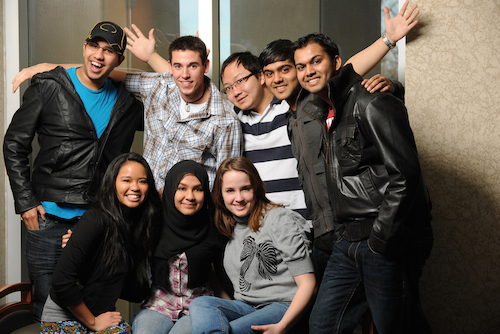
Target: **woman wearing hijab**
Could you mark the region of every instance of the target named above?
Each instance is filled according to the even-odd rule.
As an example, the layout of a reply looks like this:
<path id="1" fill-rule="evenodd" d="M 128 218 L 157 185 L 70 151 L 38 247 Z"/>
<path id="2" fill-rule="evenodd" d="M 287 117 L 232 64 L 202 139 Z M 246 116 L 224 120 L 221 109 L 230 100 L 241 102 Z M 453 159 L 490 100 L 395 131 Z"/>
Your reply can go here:
<path id="1" fill-rule="evenodd" d="M 191 333 L 189 315 L 189 304 L 196 297 L 201 296 L 214 295 L 213 287 L 209 286 L 208 282 L 212 272 L 212 263 L 218 265 L 224 244 L 222 237 L 212 223 L 213 209 L 212 200 L 210 195 L 208 175 L 203 167 L 194 161 L 185 160 L 178 163 L 171 168 L 166 177 L 163 195 L 163 226 L 160 241 L 154 253 L 154 257 L 152 261 L 152 277 L 153 281 L 151 296 L 134 319 L 132 328 L 134 334 L 150 333 Z"/>

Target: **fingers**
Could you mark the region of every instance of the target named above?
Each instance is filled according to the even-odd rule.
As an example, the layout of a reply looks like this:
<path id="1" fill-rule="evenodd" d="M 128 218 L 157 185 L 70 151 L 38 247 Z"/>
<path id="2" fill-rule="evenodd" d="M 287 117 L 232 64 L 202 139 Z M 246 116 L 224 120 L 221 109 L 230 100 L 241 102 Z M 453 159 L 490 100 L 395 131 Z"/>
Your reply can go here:
<path id="1" fill-rule="evenodd" d="M 405 13 L 406 17 L 411 20 L 415 18 L 418 13 L 418 11 L 416 11 L 416 8 L 419 6 L 415 4 Z"/>
<path id="2" fill-rule="evenodd" d="M 384 9 L 385 20 L 387 20 L 385 21 L 390 20 L 390 12 L 387 6 L 384 6 L 383 11 Z"/>
<path id="3" fill-rule="evenodd" d="M 40 206 L 37 206 L 37 211 L 40 215 L 43 221 L 44 220 L 47 218 L 45 216 L 46 212 L 42 205 L 38 205 Z"/>
<path id="4" fill-rule="evenodd" d="M 379 74 L 377 74 L 371 78 L 367 80 L 367 79 L 363 80 L 362 85 L 371 93 L 378 91 L 383 92 L 389 91 L 393 92 L 394 91 L 394 87 L 392 81 L 391 81 L 385 77 Z"/>
<path id="5" fill-rule="evenodd" d="M 398 14 L 399 15 L 404 16 L 404 14 L 409 3 L 409 1 L 406 1 L 401 8 Z"/>
<path id="6" fill-rule="evenodd" d="M 22 83 L 27 80 L 31 78 L 31 75 L 29 75 L 28 70 L 25 68 L 18 73 L 16 75 L 12 81 L 13 87 L 13 88 L 12 92 L 15 93 Z"/>
<path id="7" fill-rule="evenodd" d="M 383 78 L 383 76 L 379 74 L 377 74 L 375 75 L 369 79 L 364 79 L 362 82 L 362 84 L 368 91 L 380 82 L 381 78 Z"/>
<path id="8" fill-rule="evenodd" d="M 24 222 L 27 229 L 32 230 L 39 230 L 39 224 L 38 219 L 23 219 Z"/>
<path id="9" fill-rule="evenodd" d="M 257 325 L 253 325 L 252 324 L 251 329 L 255 331 L 262 332 L 266 329 L 267 326 Z"/>
<path id="10" fill-rule="evenodd" d="M 63 235 L 62 240 L 62 248 L 65 248 L 73 232 L 71 231 L 73 230 L 68 229 L 67 232 L 67 234 Z"/>
<path id="11" fill-rule="evenodd" d="M 21 217 L 26 226 L 29 230 L 39 230 L 38 213 L 37 209 L 36 207 L 21 213 Z"/>
<path id="12" fill-rule="evenodd" d="M 144 36 L 141 30 L 134 24 L 131 25 L 131 26 L 134 31 L 138 37 L 144 37 Z"/>
<path id="13" fill-rule="evenodd" d="M 101 314 L 95 318 L 95 323 L 94 330 L 99 331 L 105 330 L 106 329 L 110 327 L 117 326 L 122 320 L 121 314 L 118 312 L 112 312 L 111 311 Z"/>

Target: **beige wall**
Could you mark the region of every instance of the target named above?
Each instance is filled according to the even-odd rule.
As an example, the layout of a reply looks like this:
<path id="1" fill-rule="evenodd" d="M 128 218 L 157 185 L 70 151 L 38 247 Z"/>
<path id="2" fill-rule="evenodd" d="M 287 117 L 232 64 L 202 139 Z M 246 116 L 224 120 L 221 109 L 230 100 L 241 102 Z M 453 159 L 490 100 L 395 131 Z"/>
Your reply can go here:
<path id="1" fill-rule="evenodd" d="M 421 16 L 419 32 L 410 36 L 406 57 L 406 102 L 416 137 L 423 169 L 433 202 L 435 241 L 433 252 L 424 271 L 421 290 L 424 307 L 435 333 L 500 333 L 500 87 L 500 25 L 498 21 L 500 6 L 498 0 L 418 0 Z"/>

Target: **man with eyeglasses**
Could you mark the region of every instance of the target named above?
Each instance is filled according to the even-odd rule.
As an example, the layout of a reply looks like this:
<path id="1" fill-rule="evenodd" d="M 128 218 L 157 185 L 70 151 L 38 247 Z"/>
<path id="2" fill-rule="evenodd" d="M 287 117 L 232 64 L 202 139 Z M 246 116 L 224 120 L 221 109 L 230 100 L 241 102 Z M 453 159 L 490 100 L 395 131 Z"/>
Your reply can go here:
<path id="1" fill-rule="evenodd" d="M 310 221 L 303 193 L 298 178 L 296 161 L 292 153 L 286 130 L 286 113 L 289 108 L 287 102 L 274 97 L 271 91 L 266 87 L 259 59 L 249 52 L 238 52 L 230 55 L 223 63 L 221 67 L 222 90 L 233 104 L 241 124 L 244 139 L 243 154 L 253 162 L 266 186 L 266 196 L 274 202 L 285 204 L 289 208 L 301 214 L 306 220 Z"/>
<path id="2" fill-rule="evenodd" d="M 93 200 L 108 164 L 121 153 L 129 152 L 136 131 L 143 128 L 143 105 L 119 83 L 108 78 L 110 72 L 124 61 L 123 53 L 127 43 L 126 35 L 121 27 L 112 22 L 99 22 L 90 31 L 83 46 L 83 66 L 66 70 L 61 67 L 34 76 L 31 84 L 24 94 L 22 104 L 15 114 L 5 135 L 3 148 L 6 167 L 15 201 L 15 209 L 21 216 L 28 230 L 26 240 L 26 255 L 29 275 L 34 287 L 34 319 L 39 322 L 51 285 L 51 276 L 61 252 L 61 239 L 68 229 L 74 227 Z M 33 138 L 37 133 L 40 150 L 31 169 L 29 163 Z"/>

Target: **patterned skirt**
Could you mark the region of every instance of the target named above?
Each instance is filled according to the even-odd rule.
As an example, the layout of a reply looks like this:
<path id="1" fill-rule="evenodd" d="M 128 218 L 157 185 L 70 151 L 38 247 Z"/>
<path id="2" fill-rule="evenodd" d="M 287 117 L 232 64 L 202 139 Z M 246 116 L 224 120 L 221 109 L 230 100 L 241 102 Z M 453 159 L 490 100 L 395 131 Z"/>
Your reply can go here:
<path id="1" fill-rule="evenodd" d="M 131 326 L 126 322 L 122 320 L 119 325 L 108 328 L 105 330 L 96 332 L 90 330 L 83 325 L 77 321 L 71 321 L 49 322 L 42 322 L 40 328 L 40 334 L 117 334 L 121 333 L 130 334 L 131 332 Z"/>

